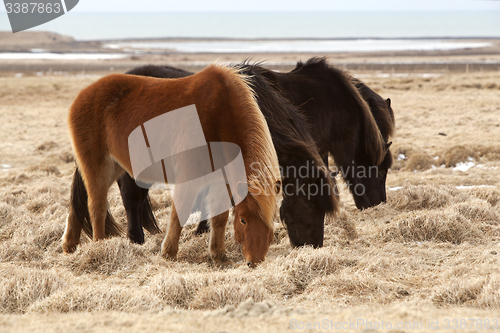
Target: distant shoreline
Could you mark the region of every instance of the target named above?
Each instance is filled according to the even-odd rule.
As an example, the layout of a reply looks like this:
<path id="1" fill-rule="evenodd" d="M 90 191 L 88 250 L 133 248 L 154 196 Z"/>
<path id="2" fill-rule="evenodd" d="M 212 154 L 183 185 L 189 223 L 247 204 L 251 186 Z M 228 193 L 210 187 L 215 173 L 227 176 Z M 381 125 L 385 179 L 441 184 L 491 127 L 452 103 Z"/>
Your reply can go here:
<path id="1" fill-rule="evenodd" d="M 38 53 L 42 52 L 59 53 L 114 53 L 118 51 L 135 55 L 170 53 L 242 53 L 248 52 L 256 54 L 279 53 L 308 53 L 312 52 L 327 53 L 365 53 L 388 52 L 427 52 L 440 51 L 467 50 L 471 48 L 500 48 L 500 38 L 486 37 L 441 37 L 413 37 L 391 38 L 382 37 L 364 38 L 319 38 L 230 38 L 210 37 L 206 38 L 182 37 L 162 37 L 108 39 L 80 41 L 70 36 L 49 32 L 30 31 L 14 34 L 10 32 L 0 31 L 0 52 L 14 52 Z M 161 43 L 177 43 L 177 47 L 191 43 L 200 43 L 197 48 L 187 51 L 167 48 Z M 219 44 L 219 48 L 215 48 L 215 52 L 199 46 L 206 46 L 206 43 L 219 43 L 231 46 L 236 45 L 240 48 L 235 52 L 227 51 Z M 387 45 L 395 42 L 407 43 L 403 47 L 392 49 L 387 49 Z M 136 52 L 126 43 L 139 43 L 140 49 Z M 295 46 L 284 50 L 276 47 L 287 43 Z M 467 46 L 468 42 L 472 45 L 482 43 L 487 43 L 492 45 Z M 419 42 L 423 45 L 421 49 L 412 49 Z M 269 46 L 258 48 L 260 42 Z M 453 42 L 459 43 L 458 47 L 453 47 Z M 386 42 L 386 49 L 379 47 Z M 441 41 L 441 47 L 435 45 Z M 362 47 L 371 44 L 367 49 Z M 121 48 L 120 43 L 126 44 Z M 309 46 L 315 42 L 315 46 Z M 151 43 L 148 47 L 146 43 Z"/>
<path id="2" fill-rule="evenodd" d="M 68 35 L 60 34 L 56 32 L 48 31 L 27 31 L 15 34 L 8 30 L 0 30 L 0 42 L 4 42 L 4 39 L 9 35 L 13 38 L 24 39 L 24 35 L 34 35 L 39 36 L 48 35 L 59 36 L 63 38 L 70 39 L 74 42 L 81 43 L 94 43 L 121 42 L 157 42 L 180 41 L 300 41 L 304 40 L 315 41 L 343 41 L 366 40 L 379 40 L 383 41 L 394 40 L 407 40 L 411 41 L 420 40 L 444 40 L 448 41 L 457 40 L 462 41 L 467 40 L 474 41 L 489 40 L 491 41 L 500 40 L 500 32 L 498 36 L 431 36 L 395 37 L 372 37 L 368 36 L 350 37 L 219 37 L 215 36 L 197 37 L 181 36 L 159 37 L 139 37 L 117 38 L 89 39 L 78 39 Z M 32 41 L 36 44 L 36 40 Z"/>

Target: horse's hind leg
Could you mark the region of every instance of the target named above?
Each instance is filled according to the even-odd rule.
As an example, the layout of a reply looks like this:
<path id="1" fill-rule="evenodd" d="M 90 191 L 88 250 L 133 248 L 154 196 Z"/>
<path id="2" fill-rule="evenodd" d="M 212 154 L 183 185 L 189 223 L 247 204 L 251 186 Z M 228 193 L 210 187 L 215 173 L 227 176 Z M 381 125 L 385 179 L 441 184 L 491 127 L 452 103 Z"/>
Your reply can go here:
<path id="1" fill-rule="evenodd" d="M 81 168 L 83 178 L 84 178 L 88 194 L 88 201 L 89 213 L 92 226 L 93 238 L 94 241 L 100 240 L 106 238 L 105 229 L 105 221 L 108 205 L 107 196 L 109 188 L 113 183 L 124 171 L 117 163 L 110 158 L 108 158 L 103 165 L 96 165 L 86 166 Z"/>
<path id="2" fill-rule="evenodd" d="M 77 222 L 76 212 L 74 210 L 72 206 L 70 206 L 70 212 L 67 219 L 66 224 L 65 232 L 62 238 L 62 242 L 63 252 L 67 253 L 71 253 L 75 251 L 77 246 L 79 243 L 82 228 L 81 224 Z"/>
<path id="3" fill-rule="evenodd" d="M 228 260 L 225 253 L 225 246 L 224 242 L 226 225 L 228 220 L 229 212 L 225 212 L 217 216 L 210 218 L 210 223 L 211 235 L 209 249 L 210 255 L 212 259 L 216 264 L 221 265 L 227 264 Z"/>
<path id="4" fill-rule="evenodd" d="M 171 214 L 170 221 L 167 234 L 162 243 L 161 253 L 163 257 L 170 259 L 175 259 L 177 255 L 179 244 L 179 240 L 182 229 L 175 207 L 175 204 L 173 204 Z"/>
<path id="5" fill-rule="evenodd" d="M 70 253 L 74 251 L 79 243 L 81 233 L 83 224 L 88 215 L 87 194 L 79 169 L 76 168 L 71 186 L 70 208 L 70 212 L 67 219 L 65 231 L 62 238 L 62 245 L 64 253 Z"/>

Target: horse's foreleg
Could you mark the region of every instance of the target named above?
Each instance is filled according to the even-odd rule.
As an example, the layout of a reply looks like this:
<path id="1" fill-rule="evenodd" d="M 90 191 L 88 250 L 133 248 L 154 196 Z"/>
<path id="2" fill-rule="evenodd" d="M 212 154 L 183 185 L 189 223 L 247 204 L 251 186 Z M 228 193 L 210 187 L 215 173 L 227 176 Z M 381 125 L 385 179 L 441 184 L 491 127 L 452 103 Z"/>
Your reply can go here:
<path id="1" fill-rule="evenodd" d="M 177 255 L 179 244 L 179 240 L 182 229 L 175 207 L 175 205 L 172 205 L 172 209 L 171 214 L 170 221 L 167 234 L 162 243 L 161 253 L 163 257 L 170 259 L 175 259 Z"/>
<path id="2" fill-rule="evenodd" d="M 210 255 L 212 259 L 216 264 L 223 265 L 228 262 L 225 252 L 224 237 L 225 239 L 225 231 L 229 214 L 229 212 L 225 212 L 215 217 L 210 218 L 210 225 L 211 233 L 209 249 Z"/>

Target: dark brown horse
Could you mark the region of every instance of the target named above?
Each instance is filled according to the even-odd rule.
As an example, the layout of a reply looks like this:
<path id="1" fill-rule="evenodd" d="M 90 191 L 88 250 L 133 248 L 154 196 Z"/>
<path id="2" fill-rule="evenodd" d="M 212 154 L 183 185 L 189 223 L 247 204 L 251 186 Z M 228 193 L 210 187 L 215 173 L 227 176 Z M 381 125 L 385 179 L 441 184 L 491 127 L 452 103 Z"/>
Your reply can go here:
<path id="1" fill-rule="evenodd" d="M 260 67 L 258 71 L 276 85 L 289 100 L 303 112 L 312 128 L 311 133 L 326 164 L 329 152 L 332 155 L 336 166 L 343 176 L 353 196 L 357 208 L 362 209 L 371 207 L 386 201 L 385 184 L 388 170 L 392 163 L 389 138 L 395 131 L 394 115 L 390 105 L 390 100 L 385 101 L 376 93 L 358 80 L 354 80 L 343 71 L 328 64 L 324 58 L 312 58 L 305 63 L 299 62 L 292 71 L 285 73 L 274 72 Z M 287 214 L 287 207 L 282 205 L 280 212 Z"/>
<path id="2" fill-rule="evenodd" d="M 257 102 L 267 122 L 278 157 L 283 178 L 282 183 L 284 197 L 283 201 L 297 208 L 298 212 L 293 218 L 286 221 L 292 246 L 308 245 L 323 246 L 323 229 L 324 217 L 326 213 L 334 214 L 338 209 L 338 198 L 335 192 L 336 188 L 334 179 L 330 177 L 311 136 L 304 116 L 287 100 L 270 85 L 266 79 L 255 71 L 256 66 L 245 64 L 236 67 L 240 73 L 245 74 L 252 89 L 256 95 Z M 137 243 L 144 243 L 143 227 L 151 232 L 159 232 L 148 199 L 148 190 L 137 186 L 134 179 L 125 173 L 118 181 L 128 219 L 128 238 Z M 189 76 L 194 74 L 172 67 L 162 67 L 149 65 L 133 69 L 126 73 L 137 75 L 161 78 L 176 78 Z M 81 187 L 81 179 L 76 174 L 73 183 L 75 187 Z M 208 229 L 206 222 L 202 222 L 199 226 L 198 232 L 202 232 L 204 228 Z M 108 219 L 113 220 L 108 211 Z M 235 219 L 235 223 L 241 222 Z"/>
<path id="3" fill-rule="evenodd" d="M 247 82 L 249 78 L 237 69 L 212 65 L 199 73 L 189 77 L 171 80 L 116 74 L 105 77 L 80 92 L 70 110 L 68 123 L 78 166 L 72 188 L 71 205 L 62 245 L 65 252 L 73 252 L 79 242 L 81 230 L 91 230 L 94 242 L 102 239 L 117 228 L 105 228 L 112 221 L 107 218 L 107 192 L 112 183 L 125 173 L 138 179 L 141 174 L 135 166 L 144 162 L 134 156 L 131 145 L 136 145 L 131 137 L 139 137 L 140 153 L 161 166 L 165 175 L 167 160 L 158 154 L 154 159 L 153 146 L 147 127 L 155 124 L 156 119 L 178 119 L 172 126 L 181 130 L 171 138 L 172 144 L 181 152 L 189 150 L 192 133 L 185 130 L 189 124 L 185 117 L 171 118 L 177 111 L 188 106 L 194 106 L 194 116 L 200 124 L 199 132 L 207 142 L 222 142 L 235 144 L 241 151 L 245 192 L 240 192 L 241 182 L 228 182 L 235 204 L 235 232 L 237 240 L 241 243 L 244 256 L 250 266 L 263 261 L 273 238 L 273 219 L 276 207 L 275 185 L 279 180 L 279 164 L 268 127 Z M 224 242 L 225 229 L 229 212 L 225 211 L 211 218 L 211 237 L 209 249 L 212 259 L 219 264 L 226 261 Z M 174 200 L 168 232 L 162 245 L 162 256 L 176 258 L 181 228 L 179 202 Z M 195 163 L 180 165 L 176 161 L 173 167 L 183 175 L 189 175 L 196 167 Z M 167 138 L 170 132 L 159 128 L 163 138 Z M 81 208 L 81 201 L 87 201 L 87 207 Z M 226 182 L 232 175 L 225 174 Z M 212 170 L 217 161 L 212 160 Z M 188 181 L 181 184 L 193 184 Z"/>

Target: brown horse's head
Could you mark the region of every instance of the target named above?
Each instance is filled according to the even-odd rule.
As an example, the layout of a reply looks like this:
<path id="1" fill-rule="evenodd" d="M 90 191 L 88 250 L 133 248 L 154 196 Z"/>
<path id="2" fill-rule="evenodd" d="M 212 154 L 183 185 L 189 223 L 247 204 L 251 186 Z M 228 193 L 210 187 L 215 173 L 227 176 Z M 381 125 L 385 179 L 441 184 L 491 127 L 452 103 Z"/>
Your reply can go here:
<path id="1" fill-rule="evenodd" d="M 273 228 L 265 222 L 256 214 L 250 211 L 242 204 L 241 206 L 235 210 L 234 221 L 235 239 L 241 244 L 244 257 L 247 263 L 251 267 L 253 267 L 260 262 L 264 261 L 266 255 L 273 238 Z"/>
<path id="2" fill-rule="evenodd" d="M 280 191 L 280 187 L 275 185 L 273 193 L 252 193 L 250 188 L 247 196 L 241 203 L 237 205 L 234 211 L 234 228 L 236 241 L 240 243 L 242 248 L 243 254 L 249 267 L 253 267 L 264 260 L 274 236 L 273 220 L 276 208 L 276 196 Z"/>

